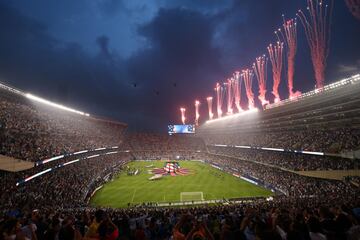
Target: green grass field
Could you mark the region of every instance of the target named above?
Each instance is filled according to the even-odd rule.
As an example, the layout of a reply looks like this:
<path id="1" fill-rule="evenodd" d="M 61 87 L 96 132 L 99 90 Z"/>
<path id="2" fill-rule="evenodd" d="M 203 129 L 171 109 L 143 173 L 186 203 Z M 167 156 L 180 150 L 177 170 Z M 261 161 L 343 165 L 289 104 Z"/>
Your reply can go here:
<path id="1" fill-rule="evenodd" d="M 119 208 L 127 207 L 129 203 L 136 204 L 140 204 L 144 202 L 175 202 L 180 201 L 180 192 L 203 192 L 203 196 L 205 200 L 212 200 L 226 198 L 251 197 L 266 196 L 271 196 L 272 192 L 264 188 L 252 184 L 216 169 L 206 164 L 200 162 L 184 161 L 179 161 L 181 168 L 186 168 L 192 171 L 192 174 L 185 176 L 165 176 L 161 179 L 153 181 L 147 179 L 154 175 L 148 174 L 148 170 L 153 168 L 146 168 L 146 166 L 152 165 L 159 168 L 164 166 L 165 161 L 153 161 L 149 162 L 139 161 L 128 163 L 129 166 L 140 170 L 140 174 L 131 176 L 127 175 L 126 171 L 122 172 L 112 181 L 104 185 L 91 199 L 91 204 L 97 206 Z"/>

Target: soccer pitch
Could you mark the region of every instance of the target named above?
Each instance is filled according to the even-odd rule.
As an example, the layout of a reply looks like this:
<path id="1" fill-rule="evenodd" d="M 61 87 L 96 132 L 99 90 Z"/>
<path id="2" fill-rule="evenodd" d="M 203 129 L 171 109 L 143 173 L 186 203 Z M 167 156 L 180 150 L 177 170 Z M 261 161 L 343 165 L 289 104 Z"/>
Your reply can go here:
<path id="1" fill-rule="evenodd" d="M 179 161 L 181 168 L 189 169 L 192 173 L 185 176 L 165 176 L 158 180 L 151 181 L 147 179 L 154 175 L 148 173 L 148 170 L 155 168 L 163 168 L 165 161 L 136 161 L 128 164 L 131 168 L 135 168 L 140 170 L 140 174 L 136 175 L 128 176 L 126 171 L 122 171 L 114 180 L 105 184 L 92 198 L 90 203 L 94 206 L 121 208 L 127 207 L 128 203 L 135 204 L 140 204 L 146 202 L 176 202 L 180 201 L 180 193 L 185 192 L 202 192 L 204 200 L 212 200 L 228 198 L 270 196 L 274 194 L 271 191 L 259 186 L 247 182 L 224 172 L 216 169 L 205 163 L 192 161 Z M 150 165 L 154 166 L 150 168 L 146 168 Z"/>

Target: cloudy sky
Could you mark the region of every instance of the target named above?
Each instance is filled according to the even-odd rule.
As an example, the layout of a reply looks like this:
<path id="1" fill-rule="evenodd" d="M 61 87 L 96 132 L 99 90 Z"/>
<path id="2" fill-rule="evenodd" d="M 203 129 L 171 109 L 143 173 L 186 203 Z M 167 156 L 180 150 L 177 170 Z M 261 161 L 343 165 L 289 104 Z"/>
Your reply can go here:
<path id="1" fill-rule="evenodd" d="M 193 104 L 196 98 L 202 102 L 202 114 L 204 121 L 206 109 L 205 97 L 213 95 L 215 82 L 223 81 L 235 71 L 250 67 L 256 57 L 265 53 L 267 44 L 276 41 L 274 30 L 281 26 L 283 13 L 287 17 L 294 17 L 297 10 L 306 8 L 306 1 L 268 0 L 106 0 L 27 0 L 0 0 L 0 81 L 4 82 L 24 90 L 93 114 L 116 119 L 128 123 L 131 130 L 143 130 L 166 131 L 167 123 L 180 123 L 180 106 L 187 106 L 189 119 L 193 118 L 194 110 Z M 353 17 L 342 0 L 336 0 L 333 15 L 331 47 L 326 74 L 326 84 L 360 71 L 360 21 Z M 295 88 L 303 92 L 311 90 L 315 85 L 308 46 L 302 28 L 299 24 L 299 41 L 296 61 Z M 282 98 L 287 97 L 285 77 L 280 87 Z M 272 87 L 271 75 L 269 70 L 268 90 Z"/>

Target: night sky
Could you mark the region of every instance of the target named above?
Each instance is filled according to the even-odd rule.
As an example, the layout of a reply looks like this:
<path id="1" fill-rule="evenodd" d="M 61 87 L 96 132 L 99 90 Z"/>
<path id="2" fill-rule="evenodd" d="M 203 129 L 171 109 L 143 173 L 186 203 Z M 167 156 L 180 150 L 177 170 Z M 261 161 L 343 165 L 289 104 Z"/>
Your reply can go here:
<path id="1" fill-rule="evenodd" d="M 188 119 L 193 119 L 195 98 L 202 102 L 202 121 L 207 115 L 206 97 L 214 94 L 213 89 L 217 81 L 225 81 L 234 71 L 250 67 L 256 57 L 265 53 L 268 44 L 277 41 L 273 31 L 282 25 L 282 13 L 287 17 L 294 17 L 298 9 L 307 9 L 305 0 L 154 0 L 26 0 L 0 0 L 0 81 L 38 95 L 93 114 L 115 119 L 128 123 L 130 130 L 167 131 L 167 123 L 180 123 L 180 105 L 188 108 Z M 360 71 L 360 21 L 351 15 L 343 0 L 335 0 L 331 40 L 331 46 L 326 75 L 326 84 Z M 299 43 L 296 60 L 295 89 L 305 92 L 314 88 L 315 83 L 308 47 L 302 27 L 299 23 L 298 28 Z M 282 98 L 286 97 L 286 82 L 284 77 L 280 86 Z M 269 70 L 268 91 L 272 86 L 271 75 Z"/>

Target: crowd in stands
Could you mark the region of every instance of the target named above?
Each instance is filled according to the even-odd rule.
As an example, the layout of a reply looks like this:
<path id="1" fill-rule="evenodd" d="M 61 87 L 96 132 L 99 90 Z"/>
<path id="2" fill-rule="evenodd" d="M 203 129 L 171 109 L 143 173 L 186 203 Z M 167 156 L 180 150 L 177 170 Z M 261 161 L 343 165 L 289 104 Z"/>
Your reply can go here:
<path id="1" fill-rule="evenodd" d="M 252 179 L 254 179 L 261 184 L 269 188 L 275 189 L 289 196 L 299 197 L 320 196 L 335 196 L 341 193 L 342 194 L 352 195 L 355 193 L 354 189 L 350 185 L 340 181 L 330 180 L 325 180 L 302 176 L 294 173 L 282 170 L 278 168 L 259 164 L 252 161 L 239 160 L 238 158 L 215 155 L 210 155 L 207 161 L 218 166 L 219 166 L 229 172 Z"/>
<path id="2" fill-rule="evenodd" d="M 130 134 L 126 134 L 126 140 L 123 147 L 126 146 L 135 152 L 138 151 L 145 151 L 162 152 L 169 151 L 167 152 L 173 151 L 171 152 L 185 151 L 189 152 L 204 151 L 205 147 L 203 140 L 199 138 L 191 136 L 187 136 L 181 135 L 183 136 L 173 135 L 169 136 L 168 134 L 144 133 L 136 133 Z"/>
<path id="3" fill-rule="evenodd" d="M 347 176 L 345 180 L 349 181 L 354 185 L 359 188 L 360 188 L 360 176 Z"/>
<path id="4" fill-rule="evenodd" d="M 259 200 L 252 202 L 241 203 L 217 206 L 206 206 L 191 208 L 158 208 L 154 209 L 142 208 L 118 210 L 112 209 L 97 210 L 90 208 L 81 208 L 63 210 L 47 208 L 37 209 L 21 212 L 9 212 L 0 219 L 0 238 L 5 240 L 14 239 L 76 240 L 105 239 L 113 240 L 120 239 L 152 240 L 163 239 L 181 240 L 186 239 L 196 239 L 247 240 L 340 240 L 344 239 L 353 240 L 359 239 L 360 233 L 360 212 L 358 199 L 347 200 L 340 197 L 336 198 L 327 197 L 322 199 L 309 198 L 303 199 L 279 198 L 272 201 Z"/>
<path id="5" fill-rule="evenodd" d="M 282 152 L 261 150 L 259 149 L 247 149 L 231 147 L 226 147 L 208 146 L 209 152 L 216 154 L 231 156 L 256 162 L 273 165 L 279 167 L 291 170 L 297 171 L 320 170 L 344 170 L 355 169 L 357 160 L 337 157 L 323 156 L 293 153 Z"/>
<path id="6" fill-rule="evenodd" d="M 206 148 L 203 140 L 199 138 L 191 136 L 182 136 L 162 134 L 150 133 L 136 133 L 132 134 L 126 134 L 124 137 L 124 143 L 122 144 L 120 149 L 125 151 L 129 150 L 133 156 L 135 160 L 170 160 L 168 159 L 186 160 L 203 159 L 206 152 Z"/>
<path id="7" fill-rule="evenodd" d="M 113 174 L 121 170 L 124 163 L 134 159 L 135 149 L 140 153 L 147 152 L 152 154 L 147 157 L 166 158 L 171 151 L 156 151 L 156 141 L 152 147 L 147 146 L 147 151 L 141 151 L 141 148 L 132 148 L 130 152 L 101 156 L 81 161 L 53 171 L 15 188 L 3 188 L 0 197 L 2 217 L 0 215 L 0 239 L 129 239 L 279 239 L 283 240 L 288 239 L 357 239 L 360 235 L 360 212 L 358 200 L 359 190 L 346 182 L 315 179 L 301 176 L 269 166 L 259 164 L 251 160 L 229 157 L 201 152 L 184 151 L 184 160 L 193 156 L 220 167 L 229 172 L 253 179 L 265 186 L 288 196 L 275 196 L 273 201 L 255 200 L 251 202 L 231 203 L 227 205 L 205 206 L 193 208 L 156 208 L 141 206 L 122 210 L 108 209 L 99 210 L 88 206 L 86 201 L 93 190 L 111 178 Z M 1 183 L 8 182 L 9 174 L 0 174 Z M 57 163 L 49 163 L 35 168 L 42 169 L 47 166 L 55 166 Z M 186 149 L 186 145 L 179 145 L 173 150 Z M 204 145 L 199 144 L 195 149 L 204 150 Z M 210 147 L 210 152 L 215 152 L 219 149 Z M 69 160 L 58 160 L 64 162 L 74 159 L 69 156 Z M 195 138 L 190 141 L 199 141 Z"/>
<path id="8" fill-rule="evenodd" d="M 13 177 L 11 173 L 0 173 L 1 181 L 0 205 L 3 209 L 20 208 L 39 208 L 55 206 L 59 208 L 80 207 L 84 206 L 89 193 L 106 181 L 105 176 L 110 180 L 112 175 L 116 173 L 123 164 L 131 160 L 131 156 L 127 153 L 116 153 L 118 154 L 104 155 L 88 159 L 84 159 L 72 164 L 54 170 L 19 186 L 15 187 L 14 179 L 19 180 Z"/>
<path id="9" fill-rule="evenodd" d="M 278 131 L 266 132 L 262 131 L 257 133 L 242 133 L 220 134 L 210 134 L 199 135 L 203 137 L 207 145 L 212 144 L 239 145 L 263 147 L 283 148 L 284 149 L 315 151 L 322 152 L 337 153 L 360 149 L 360 129 L 356 128 L 348 128 L 341 127 L 334 129 L 313 129 L 289 131 Z"/>
<path id="10" fill-rule="evenodd" d="M 163 134 L 140 133 L 123 135 L 125 124 L 87 117 L 48 108 L 40 104 L 35 104 L 19 96 L 0 90 L 0 154 L 31 161 L 36 161 L 81 150 L 120 145 L 118 154 L 105 154 L 86 159 L 92 152 L 77 156 L 71 156 L 16 173 L 0 172 L 0 240 L 21 239 L 32 240 L 113 239 L 225 239 L 255 240 L 270 239 L 289 240 L 360 239 L 359 177 L 350 177 L 344 181 L 326 180 L 307 177 L 287 171 L 281 168 L 298 171 L 305 170 L 345 170 L 357 168 L 353 160 L 319 156 L 314 156 L 227 147 L 213 147 L 208 144 L 244 145 L 330 152 L 337 152 L 358 149 L 360 145 L 360 130 L 345 128 L 315 130 L 276 132 L 261 134 L 227 134 L 204 136 L 205 142 L 200 138 L 192 136 L 170 136 Z M 199 159 L 216 166 L 229 173 L 245 177 L 273 190 L 276 194 L 273 200 L 260 199 L 238 203 L 230 202 L 226 205 L 205 206 L 190 208 L 159 208 L 143 205 L 126 209 L 106 209 L 100 210 L 89 206 L 87 202 L 93 191 L 123 169 L 123 165 L 132 160 L 161 160 L 184 160 Z M 54 170 L 16 187 L 16 182 L 48 168 L 54 168 Z M 79 158 L 78 162 L 61 167 L 57 166 Z"/>
<path id="11" fill-rule="evenodd" d="M 102 147 L 109 147 L 120 144 L 122 140 L 122 136 L 126 126 L 125 124 L 105 120 L 101 120 L 48 107 L 42 104 L 36 104 L 24 98 L 0 89 L 0 154 L 24 160 L 32 161 L 36 161 L 63 154 L 86 149 L 92 149 Z"/>

